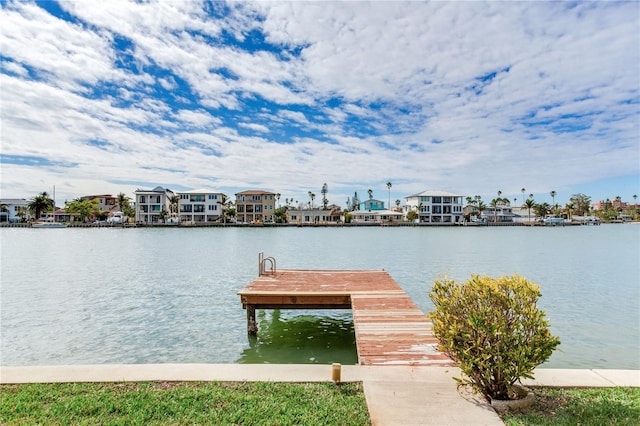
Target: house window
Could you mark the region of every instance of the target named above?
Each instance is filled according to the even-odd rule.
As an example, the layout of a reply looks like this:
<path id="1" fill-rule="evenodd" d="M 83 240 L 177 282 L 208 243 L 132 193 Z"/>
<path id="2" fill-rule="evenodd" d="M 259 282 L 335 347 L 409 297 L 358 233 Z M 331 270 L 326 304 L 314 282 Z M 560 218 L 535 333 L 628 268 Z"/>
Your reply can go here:
<path id="1" fill-rule="evenodd" d="M 216 200 L 218 199 L 217 194 L 209 194 L 208 197 L 209 200 Z"/>
<path id="2" fill-rule="evenodd" d="M 187 194 L 181 194 L 180 197 L 181 200 L 187 200 L 189 199 L 189 195 Z"/>
<path id="3" fill-rule="evenodd" d="M 208 208 L 209 211 L 217 211 L 217 205 L 209 205 Z"/>
<path id="4" fill-rule="evenodd" d="M 140 203 L 146 203 L 146 197 L 144 196 L 140 196 Z"/>

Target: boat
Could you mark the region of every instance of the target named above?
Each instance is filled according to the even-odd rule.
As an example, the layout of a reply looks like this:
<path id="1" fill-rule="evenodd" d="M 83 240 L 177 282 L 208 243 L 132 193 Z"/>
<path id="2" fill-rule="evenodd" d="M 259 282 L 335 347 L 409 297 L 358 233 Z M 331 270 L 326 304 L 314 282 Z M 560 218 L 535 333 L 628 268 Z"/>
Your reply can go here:
<path id="1" fill-rule="evenodd" d="M 545 225 L 552 225 L 554 226 L 559 225 L 563 225 L 566 223 L 565 222 L 564 218 L 560 217 L 549 217 L 542 220 Z"/>
<path id="2" fill-rule="evenodd" d="M 50 221 L 36 221 L 38 222 L 33 222 L 31 225 L 32 228 L 66 228 L 67 226 L 68 225 L 62 223 Z"/>

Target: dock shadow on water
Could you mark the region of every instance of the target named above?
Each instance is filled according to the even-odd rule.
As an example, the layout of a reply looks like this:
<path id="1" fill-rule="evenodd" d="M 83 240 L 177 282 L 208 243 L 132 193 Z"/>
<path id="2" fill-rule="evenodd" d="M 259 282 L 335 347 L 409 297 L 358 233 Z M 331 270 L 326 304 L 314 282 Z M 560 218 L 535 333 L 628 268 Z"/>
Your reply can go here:
<path id="1" fill-rule="evenodd" d="M 301 311 L 257 310 L 258 332 L 256 336 L 248 336 L 250 346 L 244 350 L 237 363 L 310 364 L 328 364 L 336 362 L 344 364 L 357 364 L 357 355 L 353 319 L 350 312 L 338 311 Z"/>

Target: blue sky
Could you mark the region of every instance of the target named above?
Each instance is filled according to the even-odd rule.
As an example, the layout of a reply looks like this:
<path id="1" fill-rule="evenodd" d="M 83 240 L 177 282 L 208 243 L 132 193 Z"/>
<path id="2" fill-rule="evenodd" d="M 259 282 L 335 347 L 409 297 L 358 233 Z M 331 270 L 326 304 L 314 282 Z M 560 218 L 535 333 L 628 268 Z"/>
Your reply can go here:
<path id="1" fill-rule="evenodd" d="M 319 194 L 326 181 L 329 202 L 343 205 L 357 191 L 361 198 L 372 188 L 376 199 L 388 200 L 387 182 L 392 182 L 391 201 L 431 188 L 468 195 L 521 197 L 521 187 L 538 201 L 551 202 L 550 191 L 555 190 L 560 204 L 579 191 L 595 200 L 640 194 L 640 10 L 637 2 L 288 2 L 113 1 L 15 2 L 2 0 L 0 6 L 1 198 L 28 198 L 55 185 L 58 204 L 86 194 L 127 193 L 160 185 L 176 190 L 207 188 L 231 194 L 248 189 L 267 189 L 304 202 L 309 190 Z"/>

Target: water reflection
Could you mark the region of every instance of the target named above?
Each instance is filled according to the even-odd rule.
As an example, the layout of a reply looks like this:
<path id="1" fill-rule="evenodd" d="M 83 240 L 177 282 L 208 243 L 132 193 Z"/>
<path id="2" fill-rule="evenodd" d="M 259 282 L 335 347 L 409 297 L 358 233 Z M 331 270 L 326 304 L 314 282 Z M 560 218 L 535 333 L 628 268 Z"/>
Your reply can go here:
<path id="1" fill-rule="evenodd" d="M 344 364 L 357 364 L 357 354 L 355 344 L 355 334 L 352 316 L 350 312 L 340 311 L 303 311 L 257 310 L 258 336 L 249 336 L 249 347 L 245 349 L 237 362 L 242 363 L 260 363 L 325 364 L 336 362 Z"/>

